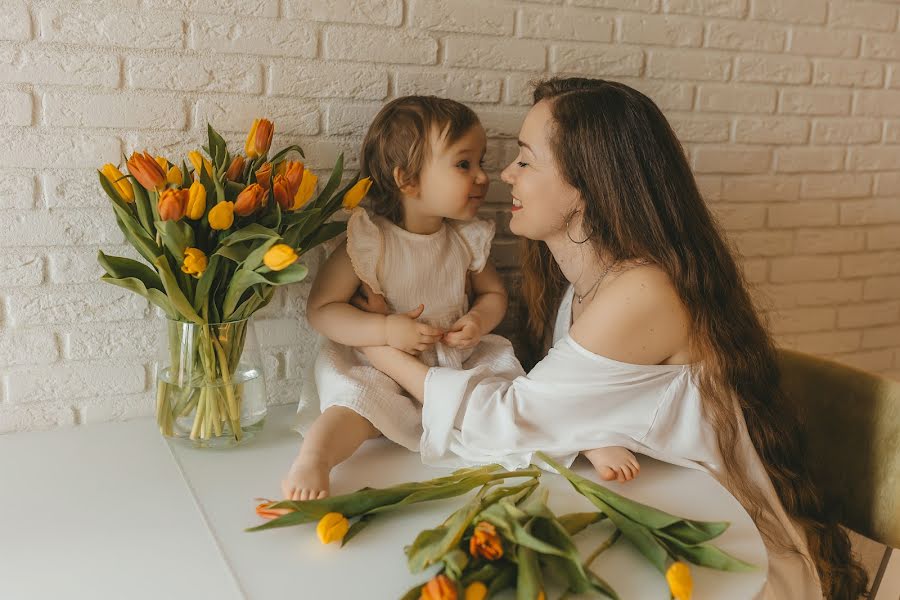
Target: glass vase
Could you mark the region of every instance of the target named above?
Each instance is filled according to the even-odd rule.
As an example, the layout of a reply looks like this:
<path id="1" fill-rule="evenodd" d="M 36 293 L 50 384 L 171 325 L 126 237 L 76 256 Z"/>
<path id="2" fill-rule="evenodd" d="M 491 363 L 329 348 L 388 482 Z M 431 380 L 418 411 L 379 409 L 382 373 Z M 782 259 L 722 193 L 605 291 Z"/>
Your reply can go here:
<path id="1" fill-rule="evenodd" d="M 242 320 L 201 325 L 167 319 L 165 323 L 166 334 L 163 338 L 157 381 L 157 421 L 161 432 L 165 437 L 188 440 L 196 447 L 232 447 L 246 442 L 262 429 L 267 410 L 266 391 L 260 350 L 250 318 Z"/>

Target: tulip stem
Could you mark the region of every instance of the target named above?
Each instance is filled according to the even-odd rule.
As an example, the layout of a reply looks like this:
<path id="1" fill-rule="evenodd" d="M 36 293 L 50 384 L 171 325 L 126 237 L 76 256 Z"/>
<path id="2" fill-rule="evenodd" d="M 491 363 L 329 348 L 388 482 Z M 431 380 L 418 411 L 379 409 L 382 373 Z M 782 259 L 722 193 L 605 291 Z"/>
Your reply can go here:
<path id="1" fill-rule="evenodd" d="M 617 527 L 614 532 L 588 557 L 584 564 L 587 569 L 595 559 L 614 544 L 618 540 L 621 535 L 621 532 Z"/>
<path id="2" fill-rule="evenodd" d="M 238 410 L 233 388 L 228 362 L 223 349 L 218 340 L 211 336 L 213 346 L 218 357 L 226 394 L 229 416 L 232 428 L 232 432 L 236 441 L 242 440 L 242 432 L 240 422 L 240 414 Z"/>

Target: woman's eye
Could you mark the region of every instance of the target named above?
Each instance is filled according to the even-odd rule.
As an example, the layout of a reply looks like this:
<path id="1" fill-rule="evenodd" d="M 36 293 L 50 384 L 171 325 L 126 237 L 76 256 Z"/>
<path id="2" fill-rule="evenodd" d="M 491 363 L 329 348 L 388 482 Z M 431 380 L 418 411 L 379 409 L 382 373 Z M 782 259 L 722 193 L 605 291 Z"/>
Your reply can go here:
<path id="1" fill-rule="evenodd" d="M 517 161 L 517 166 L 519 166 L 521 168 L 527 167 L 528 165 L 528 163 L 520 161 Z"/>

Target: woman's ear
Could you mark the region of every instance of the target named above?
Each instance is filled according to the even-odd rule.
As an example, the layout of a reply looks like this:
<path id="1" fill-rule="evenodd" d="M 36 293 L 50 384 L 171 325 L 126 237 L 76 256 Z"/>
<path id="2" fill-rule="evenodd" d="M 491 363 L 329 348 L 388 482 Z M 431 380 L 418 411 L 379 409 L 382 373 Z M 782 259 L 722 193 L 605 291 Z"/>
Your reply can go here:
<path id="1" fill-rule="evenodd" d="M 408 179 L 403 170 L 398 166 L 393 169 L 393 172 L 392 172 L 396 186 L 404 196 L 411 197 L 416 197 L 418 194 L 418 187 L 417 183 Z"/>

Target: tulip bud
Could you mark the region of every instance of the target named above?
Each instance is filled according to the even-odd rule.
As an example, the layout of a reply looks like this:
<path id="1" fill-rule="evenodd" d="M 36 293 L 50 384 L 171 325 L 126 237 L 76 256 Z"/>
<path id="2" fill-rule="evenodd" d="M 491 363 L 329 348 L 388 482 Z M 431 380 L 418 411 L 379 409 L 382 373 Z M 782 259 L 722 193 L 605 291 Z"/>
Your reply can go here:
<path id="1" fill-rule="evenodd" d="M 464 600 L 483 600 L 487 597 L 488 589 L 486 585 L 483 582 L 477 581 L 468 585 L 465 589 L 464 596 Z"/>
<path id="2" fill-rule="evenodd" d="M 248 216 L 265 204 L 267 191 L 258 184 L 251 184 L 241 191 L 236 200 L 234 206 L 234 212 L 239 216 Z"/>
<path id="3" fill-rule="evenodd" d="M 670 589 L 670 591 L 675 600 L 690 600 L 692 595 L 692 579 L 689 566 L 685 563 L 680 561 L 676 561 L 671 564 L 667 570 L 665 577 Z"/>
<path id="4" fill-rule="evenodd" d="M 118 193 L 122 200 L 128 203 L 134 202 L 134 194 L 132 185 L 114 165 L 108 163 L 103 166 L 101 171 L 112 186 Z"/>
<path id="5" fill-rule="evenodd" d="M 304 175 L 304 164 L 299 161 L 285 161 L 279 164 L 279 168 L 277 174 L 283 175 L 288 183 L 288 188 L 292 200 L 300 186 Z"/>
<path id="6" fill-rule="evenodd" d="M 331 512 L 323 516 L 320 520 L 316 529 L 317 535 L 322 544 L 326 544 L 342 540 L 349 529 L 349 522 L 344 516 L 336 512 Z"/>
<path id="7" fill-rule="evenodd" d="M 275 179 L 273 186 L 274 197 L 283 210 L 289 210 L 293 202 L 293 198 L 290 192 L 289 183 L 284 175 L 277 175 Z"/>
<path id="8" fill-rule="evenodd" d="M 203 184 L 198 181 L 194 181 L 189 188 L 189 199 L 186 214 L 190 219 L 199 220 L 203 215 L 206 209 L 206 190 Z"/>
<path id="9" fill-rule="evenodd" d="M 503 556 L 503 546 L 494 526 L 486 521 L 481 521 L 475 527 L 470 543 L 470 554 L 474 557 L 481 557 L 490 561 L 497 560 Z"/>
<path id="10" fill-rule="evenodd" d="M 314 194 L 317 182 L 317 176 L 307 169 L 304 169 L 302 179 L 298 189 L 295 195 L 291 209 L 293 211 L 299 210 L 309 202 Z"/>
<path id="11" fill-rule="evenodd" d="M 201 249 L 190 247 L 185 249 L 182 267 L 183 272 L 196 278 L 200 277 L 206 269 L 208 265 L 208 260 L 206 255 Z"/>
<path id="12" fill-rule="evenodd" d="M 372 184 L 372 181 L 370 177 L 366 177 L 355 184 L 344 196 L 342 202 L 344 209 L 351 210 L 357 206 L 361 202 L 368 192 Z"/>
<path id="13" fill-rule="evenodd" d="M 290 508 L 271 508 L 271 505 L 276 503 L 276 501 L 268 500 L 261 498 L 256 499 L 265 501 L 257 505 L 256 512 L 258 516 L 268 519 L 274 519 L 289 513 L 294 512 L 294 510 Z"/>
<path id="14" fill-rule="evenodd" d="M 204 157 L 197 151 L 192 151 L 188 153 L 189 160 L 194 167 L 195 175 L 199 179 L 201 172 L 201 167 L 205 170 L 208 176 L 213 177 L 213 167 L 209 160 Z"/>
<path id="15" fill-rule="evenodd" d="M 128 170 L 143 187 L 149 190 L 160 190 L 164 188 L 166 184 L 166 174 L 159 164 L 146 150 L 143 154 L 133 153 L 131 157 L 127 161 Z"/>
<path id="16" fill-rule="evenodd" d="M 272 166 L 270 162 L 266 162 L 255 172 L 256 182 L 266 190 L 270 189 L 271 183 Z"/>
<path id="17" fill-rule="evenodd" d="M 450 578 L 443 574 L 439 574 L 427 582 L 421 591 L 420 600 L 457 600 L 457 589 L 456 585 Z"/>
<path id="18" fill-rule="evenodd" d="M 173 165 L 168 169 L 166 177 L 168 184 L 180 186 L 183 182 L 183 177 L 181 171 L 177 166 Z"/>
<path id="19" fill-rule="evenodd" d="M 286 244 L 275 244 L 264 254 L 263 262 L 267 267 L 273 271 L 281 271 L 297 261 L 299 257 L 292 247 Z"/>
<path id="20" fill-rule="evenodd" d="M 208 216 L 208 220 L 211 228 L 215 230 L 226 230 L 232 226 L 234 219 L 234 203 L 230 201 L 224 201 L 215 205 L 210 211 Z"/>
<path id="21" fill-rule="evenodd" d="M 267 153 L 271 143 L 274 130 L 274 126 L 272 122 L 265 119 L 255 119 L 248 134 L 245 145 L 245 153 L 251 160 Z"/>
<path id="22" fill-rule="evenodd" d="M 160 197 L 158 203 L 158 210 L 161 221 L 169 220 L 176 221 L 180 219 L 184 216 L 189 196 L 189 191 L 182 189 L 170 189 L 165 190 Z"/>
<path id="23" fill-rule="evenodd" d="M 236 182 L 240 181 L 242 176 L 245 163 L 243 156 L 238 155 L 234 157 L 226 172 L 226 178 L 231 181 Z"/>

